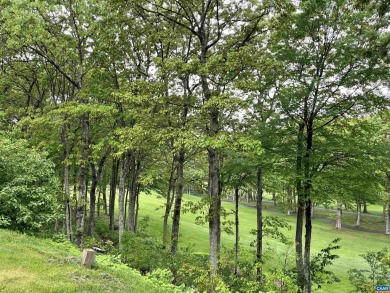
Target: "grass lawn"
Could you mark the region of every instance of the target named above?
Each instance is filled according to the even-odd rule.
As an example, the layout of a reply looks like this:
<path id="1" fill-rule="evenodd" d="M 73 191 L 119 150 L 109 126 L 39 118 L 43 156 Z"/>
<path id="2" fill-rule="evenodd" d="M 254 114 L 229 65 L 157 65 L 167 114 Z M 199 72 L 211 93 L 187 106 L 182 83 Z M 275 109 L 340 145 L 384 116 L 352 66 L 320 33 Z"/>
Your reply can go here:
<path id="1" fill-rule="evenodd" d="M 340 244 L 341 248 L 336 253 L 341 257 L 334 262 L 334 266 L 330 269 L 341 279 L 341 283 L 337 283 L 332 285 L 325 285 L 322 289 L 316 292 L 336 292 L 334 293 L 354 291 L 348 280 L 347 271 L 352 268 L 368 268 L 363 259 L 359 256 L 367 251 L 377 251 L 390 246 L 390 237 L 378 232 L 374 233 L 345 228 L 339 231 L 335 230 L 333 219 L 325 218 L 321 213 L 325 213 L 328 211 L 321 211 L 313 221 L 312 254 L 314 255 L 336 238 L 341 238 Z M 181 236 L 179 244 L 186 246 L 193 245 L 194 252 L 203 253 L 208 253 L 208 225 L 196 225 L 195 222 L 196 215 L 187 213 L 182 215 L 180 230 Z M 157 237 L 162 237 L 162 222 L 164 199 L 156 197 L 156 194 L 141 194 L 140 199 L 140 208 L 139 215 L 140 219 L 146 216 L 150 217 L 150 228 L 153 234 Z M 244 205 L 240 205 L 239 215 L 240 217 L 240 239 L 242 247 L 246 249 L 255 249 L 249 245 L 254 240 L 254 236 L 249 232 L 256 227 L 256 212 L 255 208 Z M 287 247 L 272 239 L 266 239 L 266 247 L 273 249 L 273 257 L 266 266 L 272 266 L 278 264 Z M 265 216 L 276 216 L 284 218 L 292 225 L 292 229 L 284 232 L 290 239 L 294 239 L 295 231 L 295 215 L 288 216 L 271 207 L 267 207 L 264 211 Z M 229 235 L 223 232 L 222 237 L 222 245 L 231 250 L 234 245 L 234 235 Z M 367 217 L 363 217 L 363 228 L 369 228 L 367 225 L 379 224 L 380 219 Z M 233 204 L 228 202 L 223 202 L 223 207 L 227 210 L 234 210 Z M 353 215 L 348 216 L 344 215 L 344 221 L 349 224 L 353 224 Z M 189 200 L 198 201 L 200 197 L 186 195 L 184 202 Z M 384 228 L 376 226 L 371 228 L 380 231 L 384 231 Z M 233 220 L 233 216 L 230 216 L 230 220 Z"/>

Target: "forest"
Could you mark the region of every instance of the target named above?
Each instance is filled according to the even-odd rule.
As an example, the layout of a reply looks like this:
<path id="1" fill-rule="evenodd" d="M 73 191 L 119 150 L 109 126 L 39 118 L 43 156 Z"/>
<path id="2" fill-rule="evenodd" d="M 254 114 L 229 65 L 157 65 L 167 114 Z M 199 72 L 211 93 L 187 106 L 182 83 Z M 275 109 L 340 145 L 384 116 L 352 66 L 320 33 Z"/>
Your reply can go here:
<path id="1" fill-rule="evenodd" d="M 181 292 L 327 292 L 327 285 L 337 283 L 346 292 L 375 292 L 375 286 L 390 286 L 390 253 L 386 248 L 390 243 L 390 93 L 389 86 L 390 12 L 387 0 L 129 0 L 0 0 L 0 228 L 74 245 L 80 249 L 93 246 L 103 247 L 114 258 L 145 275 L 153 274 Z M 334 269 L 344 234 L 342 220 L 349 216 L 354 219 L 348 225 L 358 232 L 381 229 L 358 239 L 366 252 L 362 255 L 372 271 L 351 263 L 341 279 Z M 318 234 L 317 212 L 332 211 L 329 221 L 331 241 Z M 273 267 L 275 253 L 270 248 L 286 255 L 284 265 Z M 378 224 L 367 214 L 376 207 Z M 196 248 L 198 243 L 205 241 L 205 249 Z M 371 219 L 369 228 L 363 224 Z"/>

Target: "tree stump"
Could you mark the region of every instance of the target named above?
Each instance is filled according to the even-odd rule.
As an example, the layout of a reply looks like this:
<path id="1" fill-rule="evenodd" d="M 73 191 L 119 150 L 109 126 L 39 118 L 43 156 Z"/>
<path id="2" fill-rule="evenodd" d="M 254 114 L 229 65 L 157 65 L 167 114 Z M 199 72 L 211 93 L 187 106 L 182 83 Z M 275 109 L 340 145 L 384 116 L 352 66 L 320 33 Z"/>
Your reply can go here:
<path id="1" fill-rule="evenodd" d="M 82 265 L 88 269 L 91 269 L 91 267 L 95 260 L 95 251 L 92 249 L 84 249 L 82 255 L 81 265 Z"/>

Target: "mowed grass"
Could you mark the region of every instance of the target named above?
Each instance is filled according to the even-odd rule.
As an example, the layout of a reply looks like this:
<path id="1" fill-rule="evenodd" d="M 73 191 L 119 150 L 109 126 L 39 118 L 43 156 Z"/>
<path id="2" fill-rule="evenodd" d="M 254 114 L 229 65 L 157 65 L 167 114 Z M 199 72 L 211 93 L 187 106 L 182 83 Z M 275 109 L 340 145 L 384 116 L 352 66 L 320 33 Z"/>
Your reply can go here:
<path id="1" fill-rule="evenodd" d="M 97 261 L 93 269 L 88 270 L 80 266 L 81 254 L 77 249 L 66 243 L 56 243 L 52 241 L 19 234 L 15 232 L 0 229 L 0 292 L 93 292 L 163 292 L 153 285 L 151 281 L 147 280 L 137 272 L 121 264 L 117 264 L 113 262 L 106 256 L 97 256 Z"/>
<path id="2" fill-rule="evenodd" d="M 347 273 L 350 268 L 363 268 L 368 269 L 368 266 L 360 255 L 368 251 L 377 251 L 390 246 L 390 237 L 380 233 L 372 233 L 344 228 L 339 231 L 335 230 L 334 221 L 325 220 L 319 217 L 313 219 L 312 254 L 313 256 L 322 249 L 327 247 L 329 243 L 336 238 L 341 238 L 340 244 L 341 248 L 335 252 L 341 257 L 335 261 L 334 264 L 330 269 L 341 279 L 341 283 L 336 283 L 332 285 L 324 285 L 322 289 L 317 291 L 329 293 L 349 292 L 353 291 L 353 286 L 349 283 Z M 190 213 L 186 213 L 181 216 L 180 232 L 181 236 L 179 244 L 183 246 L 193 246 L 194 252 L 208 254 L 208 224 L 200 225 L 195 224 L 196 215 Z M 157 237 L 162 237 L 162 219 L 164 211 L 163 206 L 166 200 L 153 193 L 151 194 L 141 194 L 140 199 L 140 208 L 139 215 L 140 219 L 146 216 L 150 218 L 150 228 L 153 234 Z M 255 250 L 249 245 L 256 237 L 249 232 L 256 227 L 256 212 L 255 208 L 244 205 L 240 205 L 239 209 L 240 225 L 240 241 L 241 247 L 250 250 Z M 270 238 L 265 238 L 265 249 L 272 249 L 273 257 L 265 267 L 270 267 L 280 265 L 283 260 L 283 254 L 289 249 L 294 251 L 294 247 L 287 247 Z M 292 227 L 291 231 L 284 230 L 285 233 L 292 241 L 295 236 L 295 215 L 288 216 L 280 212 L 269 207 L 264 210 L 265 216 L 276 216 L 284 219 L 288 221 Z M 229 249 L 234 247 L 235 236 L 222 233 L 222 245 Z M 234 204 L 227 202 L 223 202 L 223 206 L 227 211 L 234 210 Z M 197 201 L 201 198 L 189 195 L 185 195 L 184 202 L 189 201 Z M 233 220 L 233 215 L 228 219 Z M 363 215 L 363 222 L 366 221 Z"/>

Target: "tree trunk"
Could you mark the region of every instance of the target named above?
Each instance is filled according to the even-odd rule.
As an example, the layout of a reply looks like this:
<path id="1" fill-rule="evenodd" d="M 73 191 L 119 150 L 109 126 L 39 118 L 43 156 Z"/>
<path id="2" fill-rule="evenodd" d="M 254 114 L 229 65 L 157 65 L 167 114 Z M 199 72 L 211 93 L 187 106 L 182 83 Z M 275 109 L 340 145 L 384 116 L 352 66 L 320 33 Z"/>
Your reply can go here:
<path id="1" fill-rule="evenodd" d="M 175 254 L 177 252 L 179 235 L 181 208 L 183 194 L 184 176 L 185 151 L 182 149 L 179 153 L 178 163 L 177 168 L 176 194 L 174 206 L 172 226 L 171 245 L 171 253 Z"/>
<path id="2" fill-rule="evenodd" d="M 386 226 L 386 230 L 385 234 L 388 235 L 390 235 L 390 173 L 387 173 L 387 181 L 389 188 L 388 193 L 387 204 L 387 213 Z"/>
<path id="3" fill-rule="evenodd" d="M 74 203 L 73 212 L 73 218 L 76 218 L 77 212 L 78 203 L 77 188 L 77 182 L 78 172 L 76 168 L 74 168 L 73 181 L 73 200 L 75 204 Z"/>
<path id="4" fill-rule="evenodd" d="M 96 199 L 96 189 L 102 173 L 105 162 L 111 150 L 111 148 L 109 147 L 99 161 L 97 171 L 95 164 L 91 162 L 92 183 L 91 182 L 90 197 L 90 212 L 89 221 L 88 236 L 92 236 L 94 232 L 95 215 Z"/>
<path id="5" fill-rule="evenodd" d="M 115 200 L 116 194 L 117 182 L 119 166 L 119 160 L 113 159 L 112 167 L 112 171 L 110 187 L 109 209 L 109 219 L 110 221 L 109 226 L 110 230 L 114 230 L 115 222 Z"/>
<path id="6" fill-rule="evenodd" d="M 84 226 L 85 211 L 85 207 L 87 196 L 87 177 L 88 170 L 87 166 L 88 162 L 89 136 L 89 121 L 88 115 L 83 115 L 82 119 L 83 131 L 83 144 L 81 152 L 82 161 L 79 167 L 79 178 L 78 201 L 78 205 L 76 211 L 77 211 L 76 218 L 76 244 L 79 248 L 81 245 L 83 240 Z"/>
<path id="7" fill-rule="evenodd" d="M 304 188 L 305 210 L 305 238 L 304 261 L 304 274 L 305 278 L 304 291 L 307 293 L 311 293 L 311 247 L 312 229 L 311 210 L 312 206 L 311 193 L 312 184 L 310 170 L 310 160 L 312 149 L 313 137 L 312 120 L 311 116 L 306 126 L 306 151 L 304 159 L 304 173 L 305 181 Z"/>
<path id="8" fill-rule="evenodd" d="M 87 235 L 91 237 L 94 232 L 95 213 L 96 201 L 96 189 L 98 181 L 95 165 L 92 163 L 91 171 L 92 175 L 92 180 L 90 192 L 90 202 L 89 219 L 89 223 Z"/>
<path id="9" fill-rule="evenodd" d="M 105 184 L 104 183 L 102 193 L 103 207 L 105 215 L 107 215 L 107 203 L 106 188 L 107 188 Z"/>
<path id="10" fill-rule="evenodd" d="M 384 205 L 383 203 L 382 216 L 382 222 L 385 223 L 386 219 L 386 213 L 387 207 L 386 202 Z"/>
<path id="11" fill-rule="evenodd" d="M 337 206 L 337 212 L 336 229 L 339 230 L 342 228 L 341 218 L 342 216 L 342 202 L 338 201 Z"/>
<path id="12" fill-rule="evenodd" d="M 101 204 L 102 198 L 101 200 L 102 194 L 101 189 L 99 189 L 97 201 L 97 215 L 98 219 L 100 216 Z"/>
<path id="13" fill-rule="evenodd" d="M 311 218 L 314 218 L 315 204 L 315 203 L 313 200 L 311 203 Z"/>
<path id="14" fill-rule="evenodd" d="M 165 210 L 163 218 L 163 249 L 167 249 L 168 239 L 168 221 L 173 202 L 174 196 L 174 183 L 175 163 L 176 161 L 175 156 L 173 156 L 171 168 L 170 175 L 168 182 L 168 186 L 166 200 Z"/>
<path id="15" fill-rule="evenodd" d="M 272 199 L 274 207 L 275 206 L 277 205 L 276 200 L 276 194 L 274 191 L 272 194 Z"/>
<path id="16" fill-rule="evenodd" d="M 357 206 L 357 213 L 356 226 L 359 227 L 360 227 L 361 219 L 361 203 L 360 199 L 358 199 L 356 204 Z"/>
<path id="17" fill-rule="evenodd" d="M 220 252 L 220 247 L 221 225 L 220 219 L 221 203 L 220 194 L 219 190 L 220 184 L 219 180 L 220 168 L 219 155 L 217 150 L 211 148 L 208 150 L 209 170 L 209 195 L 211 200 L 209 210 L 209 256 L 211 273 L 216 274 L 218 270 L 218 264 Z"/>
<path id="18" fill-rule="evenodd" d="M 137 231 L 138 216 L 139 208 L 139 195 L 140 191 L 139 189 L 139 185 L 137 186 L 136 197 L 136 205 L 135 220 L 135 231 Z"/>
<path id="19" fill-rule="evenodd" d="M 235 233 L 235 263 L 234 274 L 237 275 L 238 273 L 239 267 L 238 269 L 239 250 L 239 217 L 238 213 L 239 205 L 239 189 L 237 186 L 235 189 Z"/>
<path id="20" fill-rule="evenodd" d="M 297 275 L 298 280 L 297 281 L 299 287 L 302 292 L 303 290 L 305 281 L 303 259 L 303 245 L 302 241 L 303 229 L 303 224 L 305 208 L 305 201 L 303 189 L 302 184 L 302 164 L 303 142 L 303 133 L 305 125 L 302 123 L 299 127 L 298 135 L 297 140 L 297 148 L 296 171 L 296 187 L 298 200 L 297 209 L 296 232 L 295 239 Z"/>
<path id="21" fill-rule="evenodd" d="M 65 202 L 65 226 L 67 238 L 70 242 L 73 240 L 72 233 L 71 209 L 70 202 L 70 196 L 69 175 L 69 165 L 65 163 L 64 170 L 64 182 Z"/>
<path id="22" fill-rule="evenodd" d="M 386 230 L 385 234 L 388 235 L 390 235 L 390 199 L 388 199 L 387 210 L 386 226 Z"/>
<path id="23" fill-rule="evenodd" d="M 128 208 L 128 229 L 129 231 L 134 233 L 136 232 L 135 227 L 136 207 L 137 195 L 138 185 L 138 181 L 140 169 L 140 161 L 135 158 L 135 155 L 134 155 L 130 157 L 130 192 Z"/>
<path id="24" fill-rule="evenodd" d="M 363 202 L 363 208 L 364 206 L 363 213 L 368 213 L 367 207 L 367 203 L 365 199 Z"/>
<path id="25" fill-rule="evenodd" d="M 262 209 L 263 191 L 263 180 L 262 167 L 258 165 L 257 174 L 257 189 L 256 210 L 257 218 L 256 222 L 257 224 L 256 229 L 257 227 L 256 236 L 256 250 L 257 276 L 256 278 L 259 283 L 262 279 L 262 271 L 263 259 L 262 255 L 263 249 L 263 221 Z"/>
<path id="26" fill-rule="evenodd" d="M 125 226 L 124 214 L 125 212 L 125 201 L 124 203 L 126 188 L 125 189 L 126 182 L 126 178 L 128 173 L 129 165 L 129 154 L 125 154 L 122 159 L 121 161 L 120 168 L 119 189 L 119 213 L 118 217 L 119 241 L 119 249 L 121 250 L 122 246 L 121 245 L 121 238 L 123 234 Z"/>
<path id="27" fill-rule="evenodd" d="M 288 185 L 287 188 L 287 204 L 288 208 L 287 213 L 289 216 L 291 213 L 291 211 L 293 207 L 291 206 L 293 205 L 292 200 L 293 195 L 292 193 L 292 189 L 290 185 Z"/>
<path id="28" fill-rule="evenodd" d="M 68 163 L 67 164 L 68 156 L 68 142 L 67 127 L 65 123 L 62 127 L 61 132 L 61 137 L 64 150 L 63 153 L 64 171 L 64 175 L 63 181 L 65 197 L 65 227 L 67 238 L 71 243 L 72 240 L 72 223 L 71 218 L 70 195 L 70 188 L 69 175 L 70 167 Z"/>

